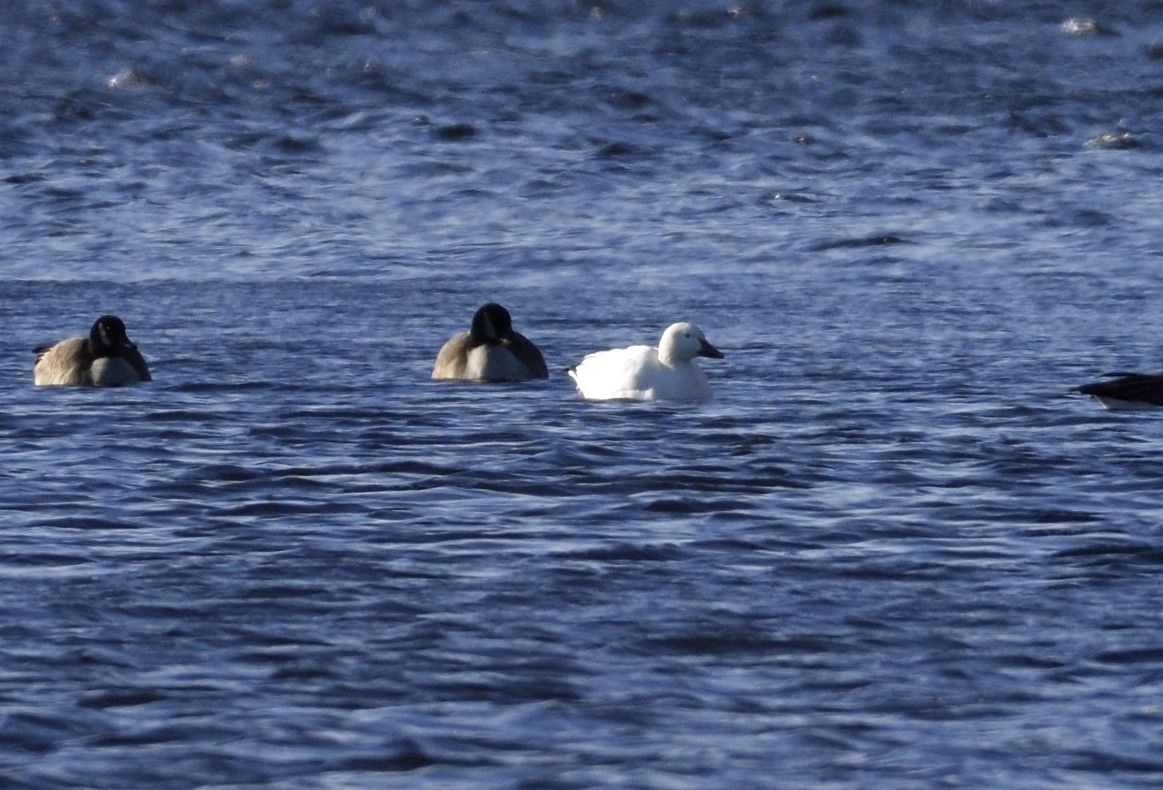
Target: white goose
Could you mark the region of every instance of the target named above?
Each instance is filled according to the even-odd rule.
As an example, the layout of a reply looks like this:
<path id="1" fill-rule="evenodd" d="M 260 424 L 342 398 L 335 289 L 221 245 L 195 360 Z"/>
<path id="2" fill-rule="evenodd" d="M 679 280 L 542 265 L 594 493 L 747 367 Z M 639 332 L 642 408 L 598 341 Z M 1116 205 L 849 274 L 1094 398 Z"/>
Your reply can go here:
<path id="1" fill-rule="evenodd" d="M 707 341 L 702 330 L 691 322 L 674 323 L 665 330 L 657 349 L 642 345 L 591 353 L 568 370 L 583 397 L 589 400 L 606 400 L 615 399 L 701 401 L 710 399 L 712 395 L 706 376 L 694 360 L 698 356 L 721 358 L 725 356 Z"/>

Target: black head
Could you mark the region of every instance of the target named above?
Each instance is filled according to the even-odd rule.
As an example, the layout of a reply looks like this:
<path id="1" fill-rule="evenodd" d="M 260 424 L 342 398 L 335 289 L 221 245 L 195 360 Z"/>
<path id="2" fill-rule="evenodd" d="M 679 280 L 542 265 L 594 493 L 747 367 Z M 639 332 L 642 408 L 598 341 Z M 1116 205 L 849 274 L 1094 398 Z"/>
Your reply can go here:
<path id="1" fill-rule="evenodd" d="M 474 315 L 470 332 L 472 340 L 478 344 L 482 343 L 497 344 L 512 337 L 512 325 L 510 313 L 501 305 L 494 303 L 488 303 L 479 308 Z"/>
<path id="2" fill-rule="evenodd" d="M 118 356 L 123 349 L 135 347 L 128 338 L 124 322 L 118 317 L 111 315 L 102 315 L 92 326 L 89 339 L 90 352 L 94 358 Z"/>

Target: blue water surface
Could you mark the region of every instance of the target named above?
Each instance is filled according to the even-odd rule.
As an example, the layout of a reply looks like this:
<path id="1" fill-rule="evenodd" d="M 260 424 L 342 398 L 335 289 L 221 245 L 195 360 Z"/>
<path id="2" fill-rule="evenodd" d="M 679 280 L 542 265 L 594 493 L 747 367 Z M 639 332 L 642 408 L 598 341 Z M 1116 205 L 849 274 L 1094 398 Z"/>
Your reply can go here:
<path id="1" fill-rule="evenodd" d="M 1112 370 L 1163 368 L 1157 338 L 1163 335 L 1163 3 L 922 2 L 402 2 L 27 0 L 0 8 L 0 241 L 5 329 L 0 344 L 0 785 L 7 787 L 939 788 L 1154 788 L 1163 783 L 1162 411 L 1108 412 L 1070 389 Z M 717 397 L 705 405 L 583 402 L 563 370 L 590 350 L 655 341 L 669 322 L 693 319 L 727 358 L 702 362 Z M 488 300 L 501 301 L 549 360 L 551 379 L 518 386 L 431 382 L 435 351 Z M 85 331 L 102 312 L 121 314 L 155 372 L 152 385 L 109 391 L 33 388 L 32 348 Z"/>

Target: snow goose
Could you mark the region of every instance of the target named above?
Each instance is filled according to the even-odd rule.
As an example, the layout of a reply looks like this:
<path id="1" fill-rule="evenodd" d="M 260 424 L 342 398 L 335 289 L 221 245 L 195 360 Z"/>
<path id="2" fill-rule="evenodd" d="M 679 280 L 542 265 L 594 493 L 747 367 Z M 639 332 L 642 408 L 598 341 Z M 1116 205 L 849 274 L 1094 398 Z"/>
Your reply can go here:
<path id="1" fill-rule="evenodd" d="M 702 330 L 691 322 L 674 323 L 665 330 L 657 348 L 640 345 L 592 353 L 568 370 L 583 397 L 589 400 L 605 400 L 616 399 L 702 401 L 710 399 L 712 395 L 706 376 L 694 360 L 696 356 L 719 358 L 725 356 L 707 341 Z"/>

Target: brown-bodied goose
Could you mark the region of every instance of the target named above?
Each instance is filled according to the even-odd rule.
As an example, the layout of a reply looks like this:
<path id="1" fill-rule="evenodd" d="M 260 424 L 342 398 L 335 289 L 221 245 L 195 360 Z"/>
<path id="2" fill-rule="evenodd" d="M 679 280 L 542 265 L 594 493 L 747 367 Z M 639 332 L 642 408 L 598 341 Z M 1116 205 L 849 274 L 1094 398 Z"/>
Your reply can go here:
<path id="1" fill-rule="evenodd" d="M 93 324 L 88 338 L 76 337 L 63 340 L 53 345 L 36 349 L 37 356 L 34 368 L 34 384 L 40 386 L 124 386 L 152 380 L 147 364 L 135 345 L 128 338 L 124 322 L 114 315 L 103 315 Z"/>
<path id="2" fill-rule="evenodd" d="M 432 373 L 432 379 L 457 379 L 479 381 L 517 381 L 548 378 L 548 369 L 541 353 L 535 344 L 512 328 L 511 315 L 502 305 L 489 303 L 479 308 L 473 316 L 470 330 L 456 334 L 445 343 L 438 353 Z"/>

